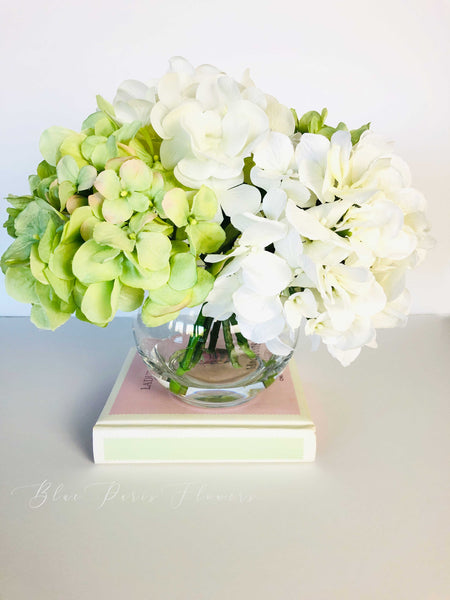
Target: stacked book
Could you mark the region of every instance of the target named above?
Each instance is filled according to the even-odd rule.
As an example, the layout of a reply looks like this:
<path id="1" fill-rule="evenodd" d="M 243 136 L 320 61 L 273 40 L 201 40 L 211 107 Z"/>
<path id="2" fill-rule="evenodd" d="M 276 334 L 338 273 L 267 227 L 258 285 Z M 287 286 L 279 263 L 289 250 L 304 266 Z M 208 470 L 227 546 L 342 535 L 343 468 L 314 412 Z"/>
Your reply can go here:
<path id="1" fill-rule="evenodd" d="M 307 409 L 296 367 L 293 361 L 280 377 L 269 387 L 247 403 L 233 407 L 197 408 L 181 401 L 164 388 L 151 374 L 134 348 L 129 353 L 106 404 L 93 430 L 94 459 L 96 463 L 210 462 L 275 462 L 305 462 L 314 460 L 316 448 L 315 428 Z"/>

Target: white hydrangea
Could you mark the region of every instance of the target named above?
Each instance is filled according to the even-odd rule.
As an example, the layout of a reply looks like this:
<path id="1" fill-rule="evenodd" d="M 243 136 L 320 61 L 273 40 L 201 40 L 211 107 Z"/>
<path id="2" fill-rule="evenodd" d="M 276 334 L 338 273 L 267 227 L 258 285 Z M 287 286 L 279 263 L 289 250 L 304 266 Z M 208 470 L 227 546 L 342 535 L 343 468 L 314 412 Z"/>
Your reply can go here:
<path id="1" fill-rule="evenodd" d="M 244 159 L 250 155 L 257 144 L 269 131 L 271 126 L 293 131 L 295 123 L 288 109 L 258 90 L 247 75 L 241 84 L 211 65 L 203 65 L 196 68 L 180 57 L 170 60 L 170 71 L 159 80 L 158 87 L 158 100 L 151 112 L 151 122 L 155 130 L 162 139 L 161 150 L 161 162 L 165 168 L 174 169 L 175 176 L 184 185 L 195 188 L 205 184 L 218 189 L 228 189 L 243 182 Z"/>

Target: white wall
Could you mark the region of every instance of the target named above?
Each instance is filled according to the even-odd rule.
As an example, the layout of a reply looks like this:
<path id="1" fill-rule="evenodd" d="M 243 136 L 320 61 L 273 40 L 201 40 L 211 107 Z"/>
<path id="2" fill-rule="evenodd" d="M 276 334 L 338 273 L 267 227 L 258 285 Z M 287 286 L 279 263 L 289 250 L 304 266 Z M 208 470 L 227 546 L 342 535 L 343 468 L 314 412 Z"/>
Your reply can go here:
<path id="1" fill-rule="evenodd" d="M 2 3 L 0 14 L 1 98 L 0 195 L 27 193 L 27 175 L 33 173 L 39 160 L 38 143 L 41 130 L 55 124 L 78 129 L 84 117 L 95 109 L 96 92 L 112 100 L 117 85 L 125 78 L 149 79 L 160 76 L 165 70 L 169 56 L 180 54 L 195 64 L 209 62 L 238 77 L 248 65 L 258 86 L 300 112 L 328 106 L 330 122 L 346 121 L 353 128 L 371 120 L 374 129 L 396 140 L 398 152 L 412 168 L 414 185 L 427 195 L 434 236 L 439 242 L 426 261 L 409 279 L 414 299 L 413 312 L 450 313 L 450 242 L 448 232 L 450 209 L 448 182 L 450 138 L 448 111 L 449 103 L 449 48 L 450 12 L 448 0 L 379 0 L 369 3 L 359 0 L 324 0 L 317 2 L 298 0 L 198 0 L 194 3 L 178 0 L 64 0 L 16 0 Z M 0 280 L 0 315 L 27 314 L 27 307 L 8 298 Z M 10 242 L 4 231 L 0 235 L 0 254 Z M 1 221 L 5 219 L 6 202 L 2 201 Z"/>

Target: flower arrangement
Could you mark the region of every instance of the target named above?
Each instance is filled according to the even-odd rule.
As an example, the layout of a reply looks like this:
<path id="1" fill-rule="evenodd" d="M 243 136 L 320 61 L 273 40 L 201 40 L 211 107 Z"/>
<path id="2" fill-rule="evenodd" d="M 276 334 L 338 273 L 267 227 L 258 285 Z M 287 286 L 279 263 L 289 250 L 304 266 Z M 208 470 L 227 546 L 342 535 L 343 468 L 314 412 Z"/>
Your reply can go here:
<path id="1" fill-rule="evenodd" d="M 411 187 L 408 167 L 392 150 L 392 144 L 370 131 L 369 124 L 349 131 L 343 122 L 334 127 L 326 123 L 327 111 L 312 111 L 300 116 L 257 88 L 247 73 L 240 83 L 210 65 L 194 68 L 183 58 L 173 58 L 168 73 L 150 86 L 133 80 L 122 83 L 112 104 L 98 96 L 98 109 L 83 122 L 80 132 L 52 126 L 41 135 L 40 148 L 43 160 L 29 180 L 31 195 L 7 197 L 12 206 L 5 226 L 14 240 L 1 259 L 7 292 L 20 302 L 31 303 L 31 321 L 40 328 L 56 329 L 72 316 L 103 327 L 113 319 L 117 310 L 132 311 L 142 306 L 142 319 L 147 326 L 157 326 L 174 319 L 184 307 L 202 306 L 199 319 L 222 322 L 224 334 L 237 323 L 241 347 L 247 348 L 247 341 L 266 344 L 272 353 L 283 356 L 292 351 L 296 331 L 302 326 L 306 335 L 321 338 L 331 353 L 345 366 L 355 359 L 363 346 L 375 346 L 376 329 L 404 324 L 409 306 L 404 274 L 421 260 L 430 243 L 423 195 Z M 197 336 L 194 345 L 206 343 L 202 336 Z"/>

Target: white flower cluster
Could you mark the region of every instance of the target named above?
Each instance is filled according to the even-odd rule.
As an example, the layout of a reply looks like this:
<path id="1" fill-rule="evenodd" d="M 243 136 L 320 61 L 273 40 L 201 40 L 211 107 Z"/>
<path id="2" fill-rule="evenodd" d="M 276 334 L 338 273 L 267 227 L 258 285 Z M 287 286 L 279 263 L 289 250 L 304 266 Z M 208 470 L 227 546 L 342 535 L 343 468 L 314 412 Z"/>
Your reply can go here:
<path id="1" fill-rule="evenodd" d="M 396 326 L 405 322 L 409 302 L 405 282 L 405 271 L 418 263 L 431 243 L 423 196 L 410 186 L 409 170 L 403 161 L 394 155 L 390 143 L 367 130 L 354 145 L 349 131 L 337 130 L 330 139 L 318 133 L 295 133 L 295 120 L 290 110 L 256 88 L 248 77 L 240 84 L 211 66 L 192 67 L 185 59 L 177 58 L 171 61 L 171 69 L 155 86 L 147 87 L 137 82 L 127 82 L 120 88 L 115 101 L 116 114 L 125 122 L 135 119 L 148 120 L 161 138 L 161 161 L 164 167 L 170 169 L 181 184 L 196 189 L 205 184 L 215 190 L 223 212 L 216 219 L 229 219 L 240 235 L 229 253 L 206 256 L 205 261 L 222 265 L 203 311 L 205 315 L 223 320 L 235 313 L 242 334 L 255 343 L 265 343 L 274 354 L 288 354 L 292 349 L 297 331 L 303 324 L 306 335 L 319 335 L 332 355 L 345 365 L 353 361 L 363 346 L 375 346 L 376 328 Z M 245 158 L 252 160 L 250 178 L 244 176 Z"/>

